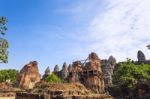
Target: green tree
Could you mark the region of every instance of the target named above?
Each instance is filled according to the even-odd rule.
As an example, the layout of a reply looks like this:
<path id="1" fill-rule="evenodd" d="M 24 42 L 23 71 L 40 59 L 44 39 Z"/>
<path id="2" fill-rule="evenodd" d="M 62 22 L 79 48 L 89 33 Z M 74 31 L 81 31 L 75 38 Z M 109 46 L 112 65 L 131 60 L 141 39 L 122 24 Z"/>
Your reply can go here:
<path id="1" fill-rule="evenodd" d="M 150 65 L 146 64 L 135 65 L 129 58 L 126 62 L 120 63 L 119 62 L 119 66 L 116 69 L 113 76 L 113 86 L 111 87 L 111 91 L 114 91 L 111 93 L 116 93 L 122 96 L 129 95 L 129 93 L 133 91 L 138 83 L 148 83 L 148 82 L 150 78 Z"/>
<path id="2" fill-rule="evenodd" d="M 1 35 L 5 35 L 5 31 L 7 30 L 6 23 L 7 23 L 7 19 L 4 17 L 0 17 L 0 33 Z"/>
<path id="3" fill-rule="evenodd" d="M 6 82 L 8 79 L 11 83 L 15 83 L 17 78 L 17 76 L 19 72 L 17 70 L 13 69 L 7 69 L 3 70 L 0 70 L 0 82 Z"/>
<path id="4" fill-rule="evenodd" d="M 61 79 L 56 75 L 52 73 L 53 74 L 48 75 L 45 80 L 50 83 L 57 83 L 61 82 Z"/>
<path id="5" fill-rule="evenodd" d="M 8 47 L 8 43 L 6 39 L 2 38 L 2 36 L 4 36 L 7 29 L 6 25 L 7 21 L 8 20 L 4 17 L 0 17 L 0 62 L 5 63 L 9 62 L 8 61 L 8 50 L 7 52 Z"/>

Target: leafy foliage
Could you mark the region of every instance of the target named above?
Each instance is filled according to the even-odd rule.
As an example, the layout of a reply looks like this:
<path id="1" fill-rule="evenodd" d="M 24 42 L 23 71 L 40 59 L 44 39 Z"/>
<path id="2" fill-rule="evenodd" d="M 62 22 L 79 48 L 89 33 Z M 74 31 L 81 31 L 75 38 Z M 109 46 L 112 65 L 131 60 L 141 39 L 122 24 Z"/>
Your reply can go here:
<path id="1" fill-rule="evenodd" d="M 7 23 L 7 19 L 4 17 L 0 17 L 0 34 L 5 35 L 5 31 L 7 30 L 6 23 Z"/>
<path id="2" fill-rule="evenodd" d="M 7 48 L 8 50 L 8 44 L 7 40 L 1 37 L 0 38 L 0 62 L 7 63 L 8 61 L 7 62 L 8 58 L 8 53 Z M 7 21 L 8 20 L 4 17 L 0 17 L 0 36 L 6 35 L 5 34 L 5 33 L 7 29 L 6 25 Z"/>
<path id="3" fill-rule="evenodd" d="M 115 91 L 112 93 L 115 93 L 119 94 L 123 96 L 124 95 L 128 95 L 130 91 L 134 90 L 137 84 L 140 83 L 148 83 L 148 82 L 150 79 L 150 65 L 146 64 L 135 65 L 129 58 L 127 61 L 128 62 L 120 63 L 119 65 L 115 71 L 113 77 L 113 85 L 111 89 L 111 91 Z"/>
<path id="4" fill-rule="evenodd" d="M 19 72 L 17 70 L 13 69 L 8 69 L 6 70 L 0 70 L 0 82 L 7 82 L 5 81 L 10 80 L 11 83 L 15 83 L 16 81 L 17 76 Z"/>
<path id="5" fill-rule="evenodd" d="M 45 80 L 50 83 L 56 83 L 61 82 L 61 79 L 56 75 L 52 73 L 53 74 L 48 75 Z"/>

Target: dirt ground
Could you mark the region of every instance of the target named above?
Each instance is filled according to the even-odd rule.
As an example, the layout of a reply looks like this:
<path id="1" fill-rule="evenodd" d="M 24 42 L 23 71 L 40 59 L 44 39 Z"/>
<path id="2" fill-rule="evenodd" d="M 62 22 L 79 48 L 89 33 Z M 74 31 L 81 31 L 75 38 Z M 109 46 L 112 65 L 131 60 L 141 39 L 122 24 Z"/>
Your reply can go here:
<path id="1" fill-rule="evenodd" d="M 15 97 L 0 97 L 0 99 L 15 99 Z"/>

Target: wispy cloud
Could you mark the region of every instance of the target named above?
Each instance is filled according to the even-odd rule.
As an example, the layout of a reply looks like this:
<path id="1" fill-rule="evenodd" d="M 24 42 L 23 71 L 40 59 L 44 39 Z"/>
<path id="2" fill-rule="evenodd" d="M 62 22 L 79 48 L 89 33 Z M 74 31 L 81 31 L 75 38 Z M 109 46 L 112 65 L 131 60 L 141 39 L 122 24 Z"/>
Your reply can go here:
<path id="1" fill-rule="evenodd" d="M 102 14 L 98 15 L 93 21 L 90 26 L 90 33 L 92 38 L 100 39 L 99 38 L 99 37 L 103 37 L 102 40 L 105 47 L 103 48 L 110 50 L 109 54 L 114 54 L 117 58 L 121 60 L 127 58 L 125 57 L 130 57 L 135 59 L 135 55 L 138 49 L 142 49 L 145 52 L 147 52 L 146 47 L 145 49 L 146 44 L 150 42 L 149 32 L 150 30 L 149 25 L 150 27 L 150 22 L 147 16 L 149 16 L 150 18 L 150 13 L 147 13 L 150 11 L 150 7 L 146 4 L 149 4 L 150 2 L 147 0 L 125 0 L 127 1 L 119 0 L 109 0 L 108 9 L 107 11 Z M 143 40 L 147 40 L 148 41 L 143 41 Z"/>
<path id="2" fill-rule="evenodd" d="M 97 13 L 93 19 L 89 22 L 85 32 L 79 32 L 78 37 L 77 39 L 87 43 L 87 44 L 83 49 L 81 48 L 83 51 L 81 52 L 86 52 L 85 50 L 89 51 L 88 52 L 92 51 L 96 51 L 100 55 L 103 57 L 108 57 L 108 55 L 113 55 L 119 60 L 123 60 L 127 58 L 128 57 L 134 59 L 136 59 L 136 53 L 139 49 L 144 51 L 145 55 L 150 55 L 150 53 L 147 49 L 146 46 L 150 41 L 150 5 L 149 7 L 150 1 L 148 0 L 107 0 L 107 5 L 105 8 L 105 10 L 97 12 Z M 95 8 L 94 6 L 93 11 Z"/>

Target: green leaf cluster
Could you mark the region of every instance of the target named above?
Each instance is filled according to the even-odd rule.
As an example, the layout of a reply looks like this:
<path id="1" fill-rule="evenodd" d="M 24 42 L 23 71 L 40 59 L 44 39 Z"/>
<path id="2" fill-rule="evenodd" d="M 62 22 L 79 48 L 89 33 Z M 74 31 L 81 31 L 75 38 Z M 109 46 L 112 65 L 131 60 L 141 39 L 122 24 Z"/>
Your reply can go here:
<path id="1" fill-rule="evenodd" d="M 19 72 L 17 70 L 13 69 L 6 69 L 4 70 L 0 70 L 0 82 L 7 82 L 5 81 L 10 80 L 10 83 L 15 83 L 17 78 L 17 76 Z"/>
<path id="2" fill-rule="evenodd" d="M 57 83 L 61 82 L 61 79 L 56 75 L 52 73 L 53 74 L 48 75 L 45 79 L 47 82 L 52 83 Z"/>

